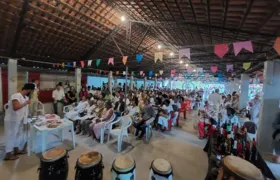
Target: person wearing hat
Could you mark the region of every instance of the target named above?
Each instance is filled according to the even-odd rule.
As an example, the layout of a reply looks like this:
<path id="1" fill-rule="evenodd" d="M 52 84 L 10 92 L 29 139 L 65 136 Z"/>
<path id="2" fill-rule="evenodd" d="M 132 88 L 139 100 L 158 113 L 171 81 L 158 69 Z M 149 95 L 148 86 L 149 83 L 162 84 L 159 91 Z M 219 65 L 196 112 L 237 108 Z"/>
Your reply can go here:
<path id="1" fill-rule="evenodd" d="M 33 91 L 35 89 L 35 85 L 32 83 L 26 83 L 22 89 L 19 93 L 13 94 L 8 102 L 8 108 L 5 112 L 5 119 L 4 117 L 5 127 L 6 145 L 5 149 L 6 153 L 4 160 L 15 160 L 19 158 L 18 155 L 27 153 L 27 142 L 24 142 L 23 149 L 21 150 L 19 149 L 21 144 L 21 140 L 23 139 L 24 135 L 24 124 L 27 124 L 28 111 L 28 106 L 30 103 L 30 101 L 28 97 Z"/>
<path id="2" fill-rule="evenodd" d="M 256 97 L 249 102 L 250 109 L 251 121 L 253 121 L 257 126 L 258 120 L 260 118 L 258 118 L 261 106 L 261 102 L 260 97 L 261 95 L 262 94 L 258 93 L 254 96 Z"/>

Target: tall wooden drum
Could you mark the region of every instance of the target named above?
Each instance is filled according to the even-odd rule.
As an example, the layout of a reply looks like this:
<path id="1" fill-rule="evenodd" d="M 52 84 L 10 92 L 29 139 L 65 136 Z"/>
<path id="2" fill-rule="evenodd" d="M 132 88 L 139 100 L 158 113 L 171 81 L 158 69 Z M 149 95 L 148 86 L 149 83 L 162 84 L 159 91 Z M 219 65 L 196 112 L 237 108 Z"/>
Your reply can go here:
<path id="1" fill-rule="evenodd" d="M 39 180 L 66 180 L 68 175 L 68 157 L 67 152 L 64 148 L 58 147 L 54 148 L 53 148 L 45 152 L 40 159 L 40 166 L 38 170 L 39 171 Z"/>
<path id="2" fill-rule="evenodd" d="M 172 180 L 173 178 L 173 174 L 172 167 L 168 161 L 164 159 L 159 158 L 159 159 L 154 160 L 151 165 L 150 172 L 149 180 Z"/>
<path id="3" fill-rule="evenodd" d="M 132 156 L 128 155 L 123 155 L 125 156 L 120 156 L 115 159 L 112 165 L 111 173 L 112 177 L 112 180 L 135 180 L 136 178 L 136 165 L 134 160 Z"/>
<path id="4" fill-rule="evenodd" d="M 100 153 L 93 151 L 91 152 L 83 153 L 78 159 L 76 165 L 76 169 L 75 180 L 102 180 L 103 178 L 103 169 L 104 167 L 102 161 L 102 156 Z"/>
<path id="5" fill-rule="evenodd" d="M 265 179 L 260 170 L 255 166 L 249 162 L 239 157 L 233 156 L 226 156 L 222 161 L 222 166 L 218 176 L 217 180 L 225 180 L 223 179 L 230 180 L 265 180 Z"/>

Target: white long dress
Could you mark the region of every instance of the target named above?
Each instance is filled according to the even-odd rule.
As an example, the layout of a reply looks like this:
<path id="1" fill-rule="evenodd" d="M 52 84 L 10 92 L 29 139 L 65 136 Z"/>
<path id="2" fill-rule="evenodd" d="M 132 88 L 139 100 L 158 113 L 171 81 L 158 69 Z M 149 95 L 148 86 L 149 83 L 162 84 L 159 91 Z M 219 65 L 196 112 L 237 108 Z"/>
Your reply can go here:
<path id="1" fill-rule="evenodd" d="M 8 108 L 5 113 L 4 124 L 5 122 L 5 125 L 6 147 L 5 146 L 6 153 L 11 152 L 12 152 L 14 147 L 17 147 L 21 149 L 27 140 L 27 133 L 25 139 L 24 135 L 25 137 L 24 130 L 24 126 L 27 122 L 27 117 L 29 112 L 28 109 L 28 105 L 25 106 L 18 110 L 17 111 L 13 110 L 12 101 L 14 100 L 18 100 L 20 104 L 24 104 L 28 99 L 28 97 L 24 97 L 21 93 L 17 93 L 12 95 L 8 103 Z"/>

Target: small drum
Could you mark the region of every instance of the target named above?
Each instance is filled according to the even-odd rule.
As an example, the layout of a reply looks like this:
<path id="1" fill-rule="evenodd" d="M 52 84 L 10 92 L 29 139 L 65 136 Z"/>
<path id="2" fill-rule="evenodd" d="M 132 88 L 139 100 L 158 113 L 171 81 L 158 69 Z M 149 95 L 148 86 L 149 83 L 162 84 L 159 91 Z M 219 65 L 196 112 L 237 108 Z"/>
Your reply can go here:
<path id="1" fill-rule="evenodd" d="M 260 170 L 255 166 L 249 162 L 239 157 L 233 156 L 226 156 L 222 161 L 222 166 L 218 176 L 217 180 L 225 180 L 223 179 L 230 180 L 265 180 L 265 179 Z"/>
<path id="2" fill-rule="evenodd" d="M 123 156 L 120 156 L 115 159 L 112 165 L 111 173 L 112 177 L 112 180 L 135 180 L 136 178 L 136 165 L 134 160 L 131 155 L 127 155 Z"/>
<path id="3" fill-rule="evenodd" d="M 173 179 L 173 175 L 172 168 L 170 164 L 167 160 L 159 158 L 159 159 L 154 160 L 151 165 L 150 172 L 150 176 L 149 180 L 171 180 Z"/>
<path id="4" fill-rule="evenodd" d="M 100 153 L 93 151 L 91 152 L 83 153 L 78 159 L 76 165 L 76 169 L 75 180 L 102 180 L 103 178 L 103 169 L 104 167 L 102 161 L 102 156 Z"/>
<path id="5" fill-rule="evenodd" d="M 40 167 L 38 168 L 39 174 L 39 180 L 66 180 L 68 175 L 68 156 L 67 151 L 63 148 L 56 147 L 58 148 L 53 148 L 45 152 L 42 156 L 40 160 Z"/>

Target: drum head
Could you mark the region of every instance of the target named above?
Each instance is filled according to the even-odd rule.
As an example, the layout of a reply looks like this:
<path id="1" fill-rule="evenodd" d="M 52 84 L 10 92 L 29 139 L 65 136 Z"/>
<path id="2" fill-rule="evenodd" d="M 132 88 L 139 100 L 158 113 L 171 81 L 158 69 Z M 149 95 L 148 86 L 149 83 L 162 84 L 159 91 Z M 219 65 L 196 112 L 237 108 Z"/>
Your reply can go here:
<path id="1" fill-rule="evenodd" d="M 131 170 L 134 166 L 135 168 L 135 162 L 132 156 L 128 155 L 124 155 L 122 156 L 118 156 L 115 160 L 113 164 L 114 168 L 120 172 L 125 172 Z"/>
<path id="2" fill-rule="evenodd" d="M 264 178 L 260 170 L 255 166 L 249 162 L 239 157 L 233 156 L 226 156 L 223 160 L 223 168 L 225 168 L 227 172 L 228 171 L 234 175 L 246 180 L 264 180 Z"/>
<path id="3" fill-rule="evenodd" d="M 78 162 L 78 163 L 81 168 L 85 168 L 93 166 L 97 164 L 101 161 L 102 157 L 100 153 L 93 151 L 92 152 L 88 152 L 84 153 L 79 157 Z"/>
<path id="4" fill-rule="evenodd" d="M 172 170 L 170 163 L 167 160 L 163 159 L 159 158 L 159 159 L 154 160 L 152 164 L 152 166 L 153 170 L 157 171 L 159 173 L 164 175 L 165 174 L 169 174 Z"/>
<path id="5" fill-rule="evenodd" d="M 62 157 L 66 154 L 66 150 L 64 148 L 60 147 L 57 147 L 53 148 L 49 150 L 48 150 L 43 154 L 42 159 L 44 161 L 51 162 L 61 158 Z"/>

